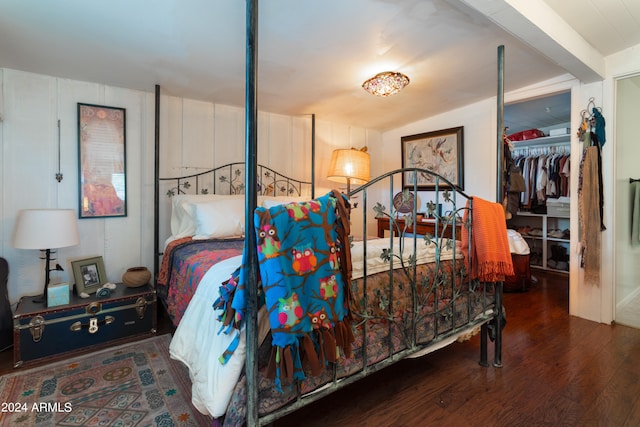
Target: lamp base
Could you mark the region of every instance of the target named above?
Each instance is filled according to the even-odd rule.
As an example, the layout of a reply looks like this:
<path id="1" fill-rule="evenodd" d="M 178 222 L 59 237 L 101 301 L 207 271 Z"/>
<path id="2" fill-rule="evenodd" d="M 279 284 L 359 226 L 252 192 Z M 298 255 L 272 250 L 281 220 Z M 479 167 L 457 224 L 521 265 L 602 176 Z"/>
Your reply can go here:
<path id="1" fill-rule="evenodd" d="M 44 303 L 45 307 L 47 306 L 48 294 L 48 286 L 50 282 L 50 271 L 55 270 L 62 270 L 62 268 L 58 265 L 53 269 L 50 268 L 51 260 L 51 254 L 55 252 L 50 249 L 42 250 L 44 252 L 45 266 L 45 278 L 43 294 L 34 297 L 33 302 L 39 304 Z"/>

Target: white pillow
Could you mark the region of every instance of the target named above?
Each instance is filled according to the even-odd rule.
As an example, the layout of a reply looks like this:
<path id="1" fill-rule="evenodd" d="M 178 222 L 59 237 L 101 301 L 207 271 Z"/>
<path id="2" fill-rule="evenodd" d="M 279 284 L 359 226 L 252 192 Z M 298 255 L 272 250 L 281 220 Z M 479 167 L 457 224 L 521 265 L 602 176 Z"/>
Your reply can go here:
<path id="1" fill-rule="evenodd" d="M 295 202 L 306 202 L 312 199 L 308 197 L 297 197 L 285 196 L 281 197 L 273 196 L 260 196 L 258 201 L 258 205 L 261 205 L 266 208 L 270 208 L 277 205 Z"/>
<path id="2" fill-rule="evenodd" d="M 196 204 L 212 202 L 224 200 L 240 200 L 242 204 L 242 210 L 238 215 L 242 222 L 244 231 L 244 207 L 245 195 L 239 195 L 199 194 L 180 194 L 172 197 L 171 230 L 171 236 L 168 240 L 173 240 L 198 234 L 197 229 L 195 206 Z M 257 205 L 269 208 L 281 204 L 293 202 L 304 202 L 310 200 L 310 197 L 295 197 L 285 196 L 281 197 L 271 196 L 258 196 Z"/>
<path id="3" fill-rule="evenodd" d="M 194 211 L 194 215 L 196 226 L 194 240 L 214 238 L 222 238 L 241 237 L 244 233 L 244 198 L 233 198 L 231 199 L 224 199 L 192 204 Z"/>
<path id="4" fill-rule="evenodd" d="M 172 197 L 171 228 L 171 238 L 176 239 L 194 235 L 196 231 L 196 223 L 192 204 L 217 200 L 222 200 L 236 198 L 243 198 L 243 195 L 229 195 L 207 194 L 180 194 Z"/>

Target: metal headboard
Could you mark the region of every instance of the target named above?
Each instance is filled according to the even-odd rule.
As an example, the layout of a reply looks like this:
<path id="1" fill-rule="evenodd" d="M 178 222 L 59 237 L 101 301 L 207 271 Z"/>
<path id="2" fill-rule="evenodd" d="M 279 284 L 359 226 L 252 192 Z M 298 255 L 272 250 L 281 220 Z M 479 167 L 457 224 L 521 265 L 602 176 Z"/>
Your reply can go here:
<path id="1" fill-rule="evenodd" d="M 176 177 L 158 178 L 160 182 L 168 183 L 170 187 L 165 194 L 170 197 L 179 194 L 244 194 L 246 183 L 245 162 L 235 162 L 193 174 Z M 258 165 L 258 173 L 256 179 L 257 195 L 272 196 L 301 196 L 305 194 L 311 194 L 312 182 L 299 180 L 283 175 L 264 165 Z"/>

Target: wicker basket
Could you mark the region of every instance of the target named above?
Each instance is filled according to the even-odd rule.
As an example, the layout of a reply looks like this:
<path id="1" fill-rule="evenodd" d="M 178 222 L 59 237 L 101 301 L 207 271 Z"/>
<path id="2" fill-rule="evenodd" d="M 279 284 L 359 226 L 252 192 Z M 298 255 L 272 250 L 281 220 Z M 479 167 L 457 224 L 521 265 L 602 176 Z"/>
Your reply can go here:
<path id="1" fill-rule="evenodd" d="M 148 283 L 151 278 L 151 273 L 144 265 L 139 267 L 134 267 L 130 268 L 123 274 L 122 278 L 122 282 L 128 287 L 139 287 L 144 285 Z"/>

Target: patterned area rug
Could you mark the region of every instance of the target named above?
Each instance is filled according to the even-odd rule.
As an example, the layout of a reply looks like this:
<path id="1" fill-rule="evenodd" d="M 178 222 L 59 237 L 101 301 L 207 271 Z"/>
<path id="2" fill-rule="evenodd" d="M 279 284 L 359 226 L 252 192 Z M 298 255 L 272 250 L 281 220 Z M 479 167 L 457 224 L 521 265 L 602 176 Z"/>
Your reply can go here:
<path id="1" fill-rule="evenodd" d="M 187 369 L 180 363 L 169 358 L 169 347 L 171 336 L 167 334 L 77 357 L 53 364 L 14 373 L 0 377 L 0 426 L 118 426 L 123 427 L 146 426 L 211 426 L 211 420 L 197 411 L 191 404 L 191 384 Z"/>

